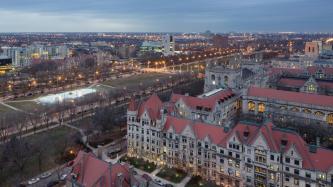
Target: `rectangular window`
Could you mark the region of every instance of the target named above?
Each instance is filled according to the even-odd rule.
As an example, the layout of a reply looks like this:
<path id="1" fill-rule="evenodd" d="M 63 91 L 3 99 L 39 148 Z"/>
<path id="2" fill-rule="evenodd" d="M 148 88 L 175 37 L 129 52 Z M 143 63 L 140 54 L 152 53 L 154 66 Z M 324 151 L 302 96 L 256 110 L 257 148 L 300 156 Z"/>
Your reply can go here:
<path id="1" fill-rule="evenodd" d="M 305 175 L 307 178 L 311 178 L 311 173 L 306 172 Z"/>
<path id="2" fill-rule="evenodd" d="M 274 155 L 270 155 L 270 158 L 273 162 L 274 160 Z"/>
<path id="3" fill-rule="evenodd" d="M 296 179 L 294 179 L 294 184 L 297 185 L 299 185 L 299 179 L 294 178 Z"/>
<path id="4" fill-rule="evenodd" d="M 299 160 L 294 160 L 294 164 L 297 165 L 299 165 Z"/>
<path id="5" fill-rule="evenodd" d="M 286 163 L 290 163 L 290 158 L 286 157 L 285 160 Z"/>

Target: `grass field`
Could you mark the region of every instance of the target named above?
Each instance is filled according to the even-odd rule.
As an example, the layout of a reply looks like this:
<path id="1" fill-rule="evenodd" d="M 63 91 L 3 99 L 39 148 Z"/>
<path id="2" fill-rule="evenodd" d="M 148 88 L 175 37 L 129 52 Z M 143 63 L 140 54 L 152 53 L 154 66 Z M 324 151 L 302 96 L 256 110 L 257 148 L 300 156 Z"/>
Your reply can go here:
<path id="1" fill-rule="evenodd" d="M 42 110 L 46 108 L 46 107 L 34 101 L 17 101 L 13 102 L 9 102 L 5 103 L 7 104 L 21 110 L 28 112 L 32 112 L 36 110 Z"/>
<path id="2" fill-rule="evenodd" d="M 42 158 L 41 167 L 39 170 L 38 157 L 39 152 L 32 151 L 32 153 L 28 155 L 28 159 L 25 167 L 23 171 L 19 171 L 14 167 L 9 164 L 2 166 L 2 170 L 0 173 L 0 186 L 16 186 L 15 183 L 19 178 L 19 174 L 21 173 L 23 179 L 28 179 L 39 174 L 40 173 L 46 171 L 55 167 L 63 163 L 59 158 L 61 157 L 61 153 L 68 147 L 75 145 L 74 134 L 77 132 L 65 127 L 59 127 L 54 129 L 41 133 L 29 136 L 24 138 L 27 143 L 32 146 L 32 149 L 38 148 L 42 153 Z M 0 145 L 0 158 L 1 158 L 4 145 Z"/>
<path id="3" fill-rule="evenodd" d="M 155 73 L 146 73 L 148 74 L 143 74 L 131 76 L 126 78 L 112 80 L 103 82 L 102 84 L 111 86 L 119 88 L 121 88 L 121 89 L 125 87 L 130 89 L 135 87 L 139 87 L 141 85 L 139 84 L 146 86 L 150 86 L 154 84 L 158 81 L 169 79 L 170 76 L 172 76 L 171 74 Z"/>

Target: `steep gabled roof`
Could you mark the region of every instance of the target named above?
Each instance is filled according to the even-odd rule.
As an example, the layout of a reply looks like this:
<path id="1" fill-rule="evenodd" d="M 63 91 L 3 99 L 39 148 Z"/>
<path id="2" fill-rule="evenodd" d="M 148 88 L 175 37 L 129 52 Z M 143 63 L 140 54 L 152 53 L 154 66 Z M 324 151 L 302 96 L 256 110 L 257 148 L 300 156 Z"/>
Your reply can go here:
<path id="1" fill-rule="evenodd" d="M 141 116 L 146 110 L 148 113 L 149 117 L 153 120 L 154 120 L 160 119 L 160 112 L 162 108 L 163 104 L 159 97 L 155 94 L 151 95 L 146 101 L 140 104 L 138 111 L 138 116 Z"/>
<path id="2" fill-rule="evenodd" d="M 212 142 L 212 143 L 217 144 L 226 136 L 226 134 L 223 129 L 223 128 L 213 125 L 194 121 L 182 118 L 179 118 L 171 116 L 167 116 L 166 122 L 165 122 L 164 126 L 164 130 L 165 132 L 171 128 L 173 128 L 174 129 L 176 134 L 181 134 L 186 127 L 189 126 L 192 128 L 197 139 L 202 140 L 203 140 L 208 136 Z"/>
<path id="3" fill-rule="evenodd" d="M 74 161 L 72 168 L 72 173 L 76 174 L 77 178 L 76 177 L 76 182 L 84 186 L 95 186 L 93 185 L 104 187 L 116 187 L 117 182 L 119 182 L 117 178 L 120 173 L 124 179 L 122 183 L 124 187 L 130 187 L 130 173 L 128 165 L 124 164 L 125 165 L 118 163 L 111 165 L 108 163 L 95 157 L 92 153 L 87 153 L 80 151 Z"/>

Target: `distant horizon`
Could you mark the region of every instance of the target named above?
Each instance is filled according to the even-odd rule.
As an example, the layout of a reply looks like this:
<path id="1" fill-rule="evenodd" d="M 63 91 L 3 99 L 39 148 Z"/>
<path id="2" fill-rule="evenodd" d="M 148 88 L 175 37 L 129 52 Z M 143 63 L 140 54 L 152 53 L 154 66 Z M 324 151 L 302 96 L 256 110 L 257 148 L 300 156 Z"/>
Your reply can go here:
<path id="1" fill-rule="evenodd" d="M 200 0 L 182 1 L 170 0 L 166 2 L 147 0 L 124 0 L 120 1 L 100 0 L 96 1 L 86 0 L 59 0 L 55 1 L 35 0 L 13 0 L 1 2 L 0 15 L 0 32 L 103 32 L 202 32 L 207 29 L 216 32 L 264 32 L 271 33 L 280 32 L 333 33 L 333 27 L 332 21 L 333 13 L 331 9 L 333 6 L 333 0 L 318 0 L 314 1 L 304 0 L 237 0 L 233 1 L 227 0 Z"/>
<path id="2" fill-rule="evenodd" d="M 109 33 L 111 34 L 120 33 L 137 34 L 135 33 L 142 34 L 203 34 L 207 31 L 197 32 L 194 31 L 192 32 L 172 31 L 168 32 L 169 31 L 155 31 L 157 32 L 151 31 L 35 31 L 31 32 L 27 31 L 13 32 L 1 32 L 0 30 L 0 34 L 41 34 L 46 33 L 44 34 L 51 33 L 60 34 L 87 33 L 91 33 L 102 34 Z M 243 32 L 239 31 L 221 32 L 217 32 L 211 31 L 212 34 L 233 34 L 231 33 L 240 34 L 311 34 L 333 34 L 333 30 L 332 32 L 323 32 L 319 31 L 315 32 L 288 32 L 284 31 L 268 32 L 263 32 L 258 31 L 254 32 L 245 31 Z"/>

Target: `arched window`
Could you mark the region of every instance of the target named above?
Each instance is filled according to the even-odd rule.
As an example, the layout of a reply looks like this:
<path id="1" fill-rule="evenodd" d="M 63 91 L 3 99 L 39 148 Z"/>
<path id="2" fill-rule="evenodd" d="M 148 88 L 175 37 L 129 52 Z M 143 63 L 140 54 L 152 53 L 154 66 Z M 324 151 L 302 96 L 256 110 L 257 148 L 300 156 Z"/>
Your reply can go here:
<path id="1" fill-rule="evenodd" d="M 262 112 L 261 113 L 265 112 L 265 104 L 263 103 L 259 103 L 258 106 L 258 112 Z"/>
<path id="2" fill-rule="evenodd" d="M 213 73 L 211 76 L 211 80 L 215 81 L 213 80 L 215 80 L 215 75 Z"/>
<path id="3" fill-rule="evenodd" d="M 228 82 L 228 76 L 224 76 L 224 83 L 227 84 Z"/>
<path id="4" fill-rule="evenodd" d="M 333 125 L 333 113 L 331 113 L 327 115 L 327 119 L 326 120 L 329 125 Z"/>
<path id="5" fill-rule="evenodd" d="M 255 103 L 253 101 L 249 101 L 248 104 L 248 110 L 251 111 L 255 111 Z"/>
<path id="6" fill-rule="evenodd" d="M 324 113 L 320 111 L 316 111 L 314 114 L 319 117 L 321 117 L 325 115 Z"/>
<path id="7" fill-rule="evenodd" d="M 295 107 L 294 107 L 290 110 L 294 112 L 299 112 L 301 110 L 299 108 Z"/>
<path id="8" fill-rule="evenodd" d="M 316 92 L 316 88 L 315 84 L 309 84 L 307 88 L 307 91 L 310 92 Z"/>
<path id="9" fill-rule="evenodd" d="M 311 114 L 312 113 L 310 109 L 305 108 L 304 110 L 303 108 L 303 112 L 309 114 Z"/>

